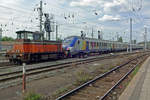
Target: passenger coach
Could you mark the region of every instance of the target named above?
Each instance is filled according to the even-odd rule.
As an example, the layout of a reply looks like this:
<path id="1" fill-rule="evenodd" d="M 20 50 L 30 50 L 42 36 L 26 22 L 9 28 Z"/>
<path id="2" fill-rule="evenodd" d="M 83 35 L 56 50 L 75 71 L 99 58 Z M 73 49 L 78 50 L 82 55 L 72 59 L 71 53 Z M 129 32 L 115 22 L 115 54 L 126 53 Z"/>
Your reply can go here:
<path id="1" fill-rule="evenodd" d="M 129 48 L 129 44 L 127 43 L 118 42 L 114 41 L 110 41 L 97 39 L 88 38 L 84 38 L 77 36 L 72 36 L 65 38 L 63 42 L 63 47 L 67 52 L 68 50 L 68 55 L 72 57 L 73 56 L 80 56 L 89 55 L 91 53 L 100 53 L 98 54 L 104 53 L 117 52 L 121 51 L 125 51 Z M 141 49 L 142 47 L 136 44 L 132 44 L 133 50 Z"/>

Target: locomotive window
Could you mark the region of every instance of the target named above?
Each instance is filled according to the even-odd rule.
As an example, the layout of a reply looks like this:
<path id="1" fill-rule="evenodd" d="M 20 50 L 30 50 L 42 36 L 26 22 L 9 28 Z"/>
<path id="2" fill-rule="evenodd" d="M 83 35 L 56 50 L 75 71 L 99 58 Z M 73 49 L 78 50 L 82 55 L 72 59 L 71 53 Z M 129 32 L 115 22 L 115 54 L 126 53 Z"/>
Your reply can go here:
<path id="1" fill-rule="evenodd" d="M 33 40 L 33 34 L 29 33 L 27 35 L 27 39 Z"/>
<path id="2" fill-rule="evenodd" d="M 69 43 L 71 42 L 73 38 L 68 38 L 70 39 L 65 39 L 63 42 L 68 44 Z"/>
<path id="3" fill-rule="evenodd" d="M 17 33 L 17 39 L 25 39 L 25 34 L 23 33 Z"/>
<path id="4" fill-rule="evenodd" d="M 23 33 L 22 32 L 21 37 L 20 39 L 24 39 L 25 37 Z"/>
<path id="5" fill-rule="evenodd" d="M 41 37 L 41 35 L 37 34 L 36 35 L 32 35 L 34 36 L 34 40 L 42 40 Z"/>
<path id="6" fill-rule="evenodd" d="M 21 39 L 21 34 L 17 34 L 17 39 Z"/>

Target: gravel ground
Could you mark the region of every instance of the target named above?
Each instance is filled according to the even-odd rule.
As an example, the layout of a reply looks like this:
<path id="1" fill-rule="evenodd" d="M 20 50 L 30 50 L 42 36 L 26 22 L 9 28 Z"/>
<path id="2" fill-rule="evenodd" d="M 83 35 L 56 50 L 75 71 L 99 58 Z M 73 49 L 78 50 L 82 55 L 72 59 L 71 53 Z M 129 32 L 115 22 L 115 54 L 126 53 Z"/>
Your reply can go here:
<path id="1" fill-rule="evenodd" d="M 142 64 L 140 64 L 136 67 L 136 71 L 135 70 L 129 75 L 128 76 L 125 80 L 124 80 L 112 91 L 111 92 L 106 98 L 106 100 L 118 100 L 120 95 L 121 95 L 132 79 L 135 75 L 136 73 L 134 72 L 139 72 L 138 71 Z M 148 56 L 146 57 L 142 58 L 146 60 L 146 58 L 148 58 Z"/>
<path id="2" fill-rule="evenodd" d="M 103 96 L 105 92 L 111 88 L 114 84 L 115 83 L 121 78 L 119 77 L 121 77 L 128 71 L 133 67 L 129 65 L 131 65 L 132 64 L 128 65 L 127 65 L 123 67 L 118 70 L 113 72 L 114 73 L 111 73 L 104 78 L 102 78 L 102 79 L 95 82 L 96 83 L 91 84 L 88 86 L 79 91 L 74 95 L 69 97 L 68 99 L 66 98 L 65 100 L 84 100 L 82 99 L 87 100 L 97 100 L 102 96 Z M 134 63 L 138 61 L 136 61 L 135 60 L 133 64 L 136 64 Z M 115 99 L 109 99 L 112 100 L 117 100 Z"/>
<path id="3" fill-rule="evenodd" d="M 51 96 L 56 97 L 54 96 L 62 94 L 57 91 L 64 91 L 69 87 L 70 89 L 75 87 L 76 82 L 80 72 L 84 72 L 89 73 L 87 74 L 94 77 L 98 74 L 103 73 L 109 69 L 110 69 L 114 66 L 119 65 L 122 63 L 135 56 L 137 54 L 135 54 L 131 56 L 120 56 L 113 59 L 107 59 L 95 62 L 93 62 L 89 64 L 80 65 L 76 66 L 73 63 L 72 67 L 61 69 L 56 71 L 52 71 L 49 76 L 44 76 L 46 77 L 39 80 L 35 80 L 27 83 L 27 92 L 33 92 L 38 93 L 42 95 Z M 11 100 L 21 100 L 22 96 L 22 87 L 21 85 L 17 85 L 17 86 L 10 87 L 5 89 L 1 89 L 0 94 L 1 99 L 4 100 L 10 100 L 11 97 Z"/>

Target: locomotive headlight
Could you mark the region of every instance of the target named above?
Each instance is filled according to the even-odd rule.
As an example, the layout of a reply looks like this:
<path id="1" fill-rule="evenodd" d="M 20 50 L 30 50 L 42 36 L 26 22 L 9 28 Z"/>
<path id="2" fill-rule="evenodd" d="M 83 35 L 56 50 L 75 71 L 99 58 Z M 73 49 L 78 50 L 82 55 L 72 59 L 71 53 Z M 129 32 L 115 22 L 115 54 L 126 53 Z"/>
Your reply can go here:
<path id="1" fill-rule="evenodd" d="M 67 47 L 65 46 L 67 45 L 62 45 L 63 48 Z"/>
<path id="2" fill-rule="evenodd" d="M 68 47 L 67 50 L 72 50 L 72 47 Z"/>
<path id="3" fill-rule="evenodd" d="M 20 56 L 23 56 L 23 54 L 20 54 Z"/>
<path id="4" fill-rule="evenodd" d="M 21 50 L 16 50 L 17 53 L 21 52 L 19 51 Z"/>

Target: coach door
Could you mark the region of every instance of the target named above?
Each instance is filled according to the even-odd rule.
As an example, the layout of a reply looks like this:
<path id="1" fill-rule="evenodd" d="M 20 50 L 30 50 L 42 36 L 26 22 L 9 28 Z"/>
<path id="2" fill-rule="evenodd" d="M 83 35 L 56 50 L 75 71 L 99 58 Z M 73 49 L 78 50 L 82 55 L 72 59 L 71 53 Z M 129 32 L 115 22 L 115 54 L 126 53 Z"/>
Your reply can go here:
<path id="1" fill-rule="evenodd" d="M 86 51 L 89 51 L 89 43 L 90 42 L 86 41 Z"/>

